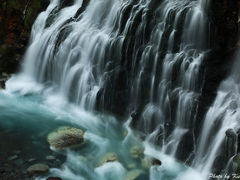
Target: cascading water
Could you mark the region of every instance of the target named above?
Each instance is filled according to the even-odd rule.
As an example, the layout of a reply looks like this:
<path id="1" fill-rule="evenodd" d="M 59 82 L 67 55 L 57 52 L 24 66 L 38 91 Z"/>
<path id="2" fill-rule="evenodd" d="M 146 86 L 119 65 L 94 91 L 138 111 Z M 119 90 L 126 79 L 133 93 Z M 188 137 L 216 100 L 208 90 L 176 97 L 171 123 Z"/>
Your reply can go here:
<path id="1" fill-rule="evenodd" d="M 118 100 L 112 92 L 128 91 L 123 93 L 131 99 L 127 104 L 131 104 L 127 109 L 137 109 L 141 106 L 146 106 L 143 115 L 144 127 L 152 131 L 152 118 L 158 119 L 157 125 L 169 126 L 176 125 L 173 135 L 164 139 L 164 150 L 172 154 L 176 152 L 181 137 L 175 138 L 177 136 L 182 136 L 194 126 L 194 116 L 196 109 L 196 102 L 201 90 L 201 64 L 204 58 L 206 20 L 202 8 L 202 2 L 185 0 L 177 1 L 172 0 L 162 2 L 141 0 L 137 1 L 75 1 L 72 6 L 61 8 L 61 2 L 56 0 L 51 2 L 47 10 L 40 14 L 33 28 L 31 44 L 26 54 L 22 75 L 29 80 L 50 85 L 54 89 L 54 93 L 58 92 L 60 96 L 83 107 L 88 110 L 93 110 L 96 106 L 96 101 L 99 96 L 100 102 L 104 108 L 108 104 L 112 105 L 117 102 L 107 102 L 109 101 Z M 172 127 L 166 127 L 170 132 Z M 154 117 L 154 113 L 160 116 Z"/>
<path id="2" fill-rule="evenodd" d="M 147 133 L 152 132 L 152 127 L 157 127 L 156 131 L 154 131 L 155 137 L 152 136 L 153 140 L 161 144 L 163 152 L 175 155 L 182 136 L 193 129 L 194 125 L 197 102 L 198 97 L 201 92 L 201 64 L 204 59 L 204 51 L 201 51 L 204 47 L 205 26 L 204 15 L 197 1 L 193 2 L 185 1 L 181 2 L 177 1 L 166 1 L 163 7 L 162 14 L 164 21 L 160 23 L 154 32 L 152 32 L 152 40 L 158 43 L 154 46 L 146 47 L 146 51 L 154 51 L 154 64 L 151 76 L 151 87 L 150 100 L 144 109 L 142 117 L 143 127 Z M 143 53 L 141 61 L 144 64 L 140 66 L 139 76 L 136 80 L 138 83 L 138 87 L 133 87 L 139 92 L 133 93 L 138 95 L 142 88 L 140 86 L 139 79 L 146 73 L 143 73 L 149 59 L 149 53 Z M 167 49 L 161 51 L 161 47 L 165 42 L 167 39 Z M 174 43 L 178 43 L 179 47 L 177 50 L 173 48 Z M 166 32 L 170 33 L 168 37 L 163 37 Z M 160 52 L 153 50 L 156 46 L 158 50 L 160 47 Z M 162 68 L 157 71 L 156 68 L 160 66 Z M 179 26 L 179 23 L 183 23 L 183 27 Z M 176 40 L 177 36 L 180 36 L 180 40 Z M 169 130 L 171 135 L 167 136 Z M 173 24 L 174 25 L 169 27 L 169 24 Z M 162 129 L 158 127 L 162 125 Z M 158 138 L 162 135 L 162 139 Z M 137 124 L 141 126 L 141 123 Z M 172 133 L 170 131 L 174 129 Z M 160 58 L 162 55 L 163 59 Z M 134 98 L 139 99 L 139 97 Z"/>
<path id="3" fill-rule="evenodd" d="M 204 80 L 204 71 L 202 66 L 207 50 L 207 19 L 205 13 L 209 2 L 205 0 L 135 0 L 76 0 L 64 7 L 64 1 L 56 0 L 51 0 L 47 10 L 40 14 L 33 27 L 30 42 L 20 74 L 7 81 L 7 91 L 25 94 L 40 92 L 47 97 L 47 103 L 58 105 L 63 102 L 72 108 L 69 119 L 74 124 L 86 129 L 85 138 L 94 145 L 89 147 L 88 152 L 82 151 L 84 155 L 89 155 L 86 159 L 80 158 L 77 152 L 67 152 L 67 159 L 61 169 L 52 169 L 50 173 L 68 179 L 126 179 L 129 163 L 137 163 L 130 156 L 127 150 L 134 144 L 145 147 L 145 155 L 161 160 L 163 164 L 160 168 L 152 167 L 144 178 L 169 180 L 174 179 L 182 180 L 195 179 L 206 179 L 212 167 L 216 152 L 222 143 L 226 129 L 235 127 L 234 122 L 225 127 L 226 120 L 213 140 L 208 140 L 215 122 L 222 113 L 235 119 L 231 113 L 226 110 L 230 103 L 231 97 L 220 91 L 214 106 L 208 112 L 199 141 L 194 136 L 194 131 L 199 98 Z M 121 162 L 116 162 L 100 166 L 96 164 L 105 152 L 116 152 Z M 131 116 L 121 129 L 119 123 L 112 117 L 99 115 L 97 110 L 110 112 L 126 116 Z M 130 125 L 139 130 L 145 139 L 143 145 L 131 130 Z M 174 158 L 178 158 L 191 164 L 197 171 L 178 163 Z M 125 130 L 129 131 L 126 137 L 119 135 Z M 193 154 L 196 144 L 198 144 L 195 158 Z M 212 117 L 211 112 L 218 118 L 208 119 Z M 78 120 L 72 120 L 78 117 L 85 117 Z M 212 142 L 211 146 L 206 145 L 208 141 Z M 229 101 L 223 102 L 225 96 Z M 219 114 L 215 114 L 215 107 Z M 74 103 L 70 106 L 67 102 Z M 77 108 L 81 109 L 80 114 Z M 90 157 L 95 155 L 95 159 Z"/>
<path id="4" fill-rule="evenodd" d="M 222 163 L 218 161 L 221 159 L 225 162 L 229 160 L 232 161 L 232 157 L 238 154 L 237 134 L 239 131 L 239 92 L 239 56 L 240 58 L 239 51 L 237 55 L 236 55 L 234 67 L 231 74 L 220 86 L 215 101 L 208 111 L 206 115 L 197 147 L 196 156 L 193 162 L 193 166 L 195 167 L 207 177 L 209 174 L 212 167 L 217 163 L 221 168 L 223 172 L 218 170 L 218 174 L 226 174 L 232 168 L 227 167 L 233 162 L 229 162 L 230 164 L 225 163 L 221 164 Z"/>

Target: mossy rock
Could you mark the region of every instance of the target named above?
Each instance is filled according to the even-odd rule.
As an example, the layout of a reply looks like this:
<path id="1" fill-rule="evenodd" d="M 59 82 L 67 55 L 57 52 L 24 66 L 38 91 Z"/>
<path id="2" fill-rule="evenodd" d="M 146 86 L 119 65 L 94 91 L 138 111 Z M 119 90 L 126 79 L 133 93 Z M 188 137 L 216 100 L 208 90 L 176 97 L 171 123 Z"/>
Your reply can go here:
<path id="1" fill-rule="evenodd" d="M 101 166 L 102 165 L 109 162 L 117 162 L 118 160 L 117 154 L 113 152 L 108 152 L 110 153 L 107 153 L 104 157 L 101 162 Z"/>
<path id="2" fill-rule="evenodd" d="M 77 128 L 65 126 L 59 128 L 55 131 L 52 132 L 48 135 L 47 140 L 51 147 L 56 150 L 61 150 L 66 148 L 70 148 L 77 147 L 83 144 L 84 142 L 84 134 L 83 130 Z"/>
<path id="3" fill-rule="evenodd" d="M 27 170 L 28 174 L 32 175 L 35 174 L 44 174 L 48 172 L 49 170 L 49 169 L 48 165 L 39 163 L 37 164 L 31 165 Z"/>
<path id="4" fill-rule="evenodd" d="M 131 147 L 130 152 L 131 156 L 136 159 L 140 158 L 144 156 L 144 148 L 140 146 L 134 145 L 136 146 Z"/>
<path id="5" fill-rule="evenodd" d="M 150 168 L 152 164 L 151 163 L 151 159 L 149 158 L 143 158 L 145 159 L 141 159 L 141 166 L 145 169 L 149 169 Z"/>

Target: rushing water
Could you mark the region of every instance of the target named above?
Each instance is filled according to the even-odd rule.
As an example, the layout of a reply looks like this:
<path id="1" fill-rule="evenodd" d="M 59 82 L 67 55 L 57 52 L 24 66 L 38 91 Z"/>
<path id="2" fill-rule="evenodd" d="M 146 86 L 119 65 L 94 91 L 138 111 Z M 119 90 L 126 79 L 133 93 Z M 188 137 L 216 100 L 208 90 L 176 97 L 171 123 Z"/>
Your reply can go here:
<path id="1" fill-rule="evenodd" d="M 1 132 L 1 137 L 7 137 L 11 142 L 7 141 L 2 144 L 5 149 L 5 153 L 20 150 L 24 154 L 23 159 L 27 160 L 35 157 L 39 162 L 44 162 L 45 156 L 51 154 L 50 150 L 46 142 L 46 135 L 57 127 L 65 125 L 69 125 L 81 128 L 85 130 L 85 137 L 87 144 L 79 150 L 69 151 L 62 155 L 67 157 L 65 161 L 58 170 L 53 165 L 49 175 L 60 177 L 64 179 L 75 180 L 81 179 L 98 180 L 108 180 L 117 179 L 122 180 L 127 178 L 132 170 L 142 171 L 141 179 L 164 179 L 168 180 L 177 179 L 181 180 L 182 178 L 190 174 L 186 180 L 195 177 L 200 179 L 200 175 L 192 169 L 187 167 L 169 156 L 160 153 L 158 149 L 146 142 L 142 143 L 136 134 L 129 128 L 128 123 L 122 124 L 117 121 L 114 117 L 100 114 L 93 114 L 80 109 L 72 104 L 66 104 L 63 102 L 48 100 L 52 97 L 39 97 L 34 95 L 22 96 L 18 94 L 11 94 L 4 91 L 0 93 L 1 100 L 0 105 L 1 109 L 0 118 L 0 127 L 5 128 Z M 144 151 L 145 157 L 153 157 L 162 160 L 163 166 L 152 166 L 150 170 L 143 167 L 141 161 L 133 158 L 130 154 L 130 149 L 134 146 L 145 147 Z M 107 163 L 101 166 L 101 160 L 107 152 L 114 152 L 118 155 L 119 162 Z M 26 168 L 28 166 L 22 165 Z"/>
<path id="2" fill-rule="evenodd" d="M 240 56 L 239 49 L 236 55 L 235 60 L 232 72 L 228 78 L 222 82 L 218 90 L 217 96 L 214 103 L 209 109 L 207 113 L 205 118 L 204 123 L 198 145 L 197 144 L 198 149 L 196 153 L 196 157 L 193 165 L 201 172 L 206 176 L 210 173 L 211 167 L 213 166 L 214 162 L 219 155 L 221 155 L 223 149 L 226 148 L 225 152 L 226 153 L 225 163 L 229 160 L 231 161 L 233 156 L 237 154 L 237 150 L 238 146 L 237 141 L 237 135 L 239 132 L 239 120 L 240 114 L 239 107 L 240 103 L 239 94 L 240 90 L 239 83 L 240 78 L 239 73 L 239 68 L 240 62 L 239 60 Z M 228 167 L 230 162 L 224 164 L 223 170 Z M 229 140 L 232 141 L 232 145 L 228 146 Z M 232 135 L 228 135 L 227 131 L 228 132 L 232 132 Z M 228 169 L 225 170 L 228 171 Z"/>
<path id="3" fill-rule="evenodd" d="M 74 1 L 73 5 L 63 8 L 59 0 L 52 0 L 46 11 L 40 14 L 33 27 L 30 45 L 27 51 L 22 72 L 9 87 L 12 91 L 19 90 L 23 93 L 34 90 L 38 91 L 46 86 L 52 89 L 47 93 L 54 93 L 57 97 L 74 103 L 88 111 L 99 109 L 106 111 L 120 112 L 125 115 L 132 111 L 139 111 L 141 115 L 136 126 L 146 135 L 153 133 L 149 139 L 155 143 L 162 144 L 163 151 L 174 156 L 180 150 L 178 145 L 187 133 L 192 135 L 191 141 L 195 141 L 192 130 L 195 125 L 195 116 L 197 108 L 197 101 L 200 94 L 203 80 L 201 65 L 204 60 L 206 45 L 206 18 L 204 14 L 204 9 L 206 2 L 199 1 L 179 0 L 164 1 L 160 2 L 153 0 L 126 1 L 116 0 L 107 1 L 101 0 L 84 1 L 80 0 Z M 36 88 L 36 83 L 40 83 L 42 87 Z M 157 139 L 161 133 L 163 138 Z M 21 83 L 16 85 L 16 81 Z"/>
<path id="4" fill-rule="evenodd" d="M 62 124 L 70 124 L 81 128 L 85 130 L 86 147 L 77 151 L 69 151 L 65 152 L 66 160 L 60 168 L 52 168 L 50 174 L 66 179 L 121 180 L 127 178 L 132 168 L 141 171 L 143 179 L 160 180 L 171 180 L 206 179 L 211 170 L 216 154 L 224 139 L 225 132 L 229 127 L 234 129 L 237 113 L 233 114 L 234 110 L 225 110 L 233 104 L 232 100 L 237 92 L 237 88 L 231 79 L 225 81 L 220 89 L 215 103 L 206 116 L 202 132 L 199 138 L 194 136 L 194 131 L 198 101 L 203 83 L 204 75 L 202 67 L 207 49 L 207 20 L 205 13 L 208 7 L 208 1 L 200 0 L 107 0 L 76 0 L 66 7 L 61 0 L 51 0 L 47 9 L 39 15 L 32 29 L 30 44 L 25 56 L 21 72 L 10 79 L 6 85 L 6 90 L 1 93 L 1 119 L 9 119 L 9 122 L 1 121 L 2 126 L 9 130 L 15 128 L 15 124 L 21 124 L 18 130 L 24 134 L 28 133 L 33 135 L 39 131 L 47 132 Z M 149 169 L 144 168 L 141 162 L 131 157 L 130 150 L 133 146 L 143 147 L 145 156 L 162 160 L 162 166 L 153 166 Z M 208 139 L 215 122 L 225 112 L 221 127 L 209 144 Z M 119 161 L 101 165 L 100 160 L 108 152 L 113 152 L 117 154 Z M 125 121 L 121 121 L 111 115 L 106 115 L 108 111 L 122 115 Z M 177 161 L 176 158 L 187 161 L 193 168 Z M 133 123 L 140 134 L 133 132 L 129 125 Z M 235 91 L 229 93 L 224 91 L 229 86 L 234 87 Z M 187 145 L 192 149 L 186 149 L 183 144 L 186 140 L 193 144 Z M 191 162 L 193 150 L 196 149 L 194 160 Z M 135 123 L 133 114 L 138 117 Z M 24 132 L 22 125 L 29 131 Z M 38 127 L 34 133 L 32 127 Z M 41 145 L 35 145 L 36 149 Z M 230 117 L 232 122 L 227 121 Z"/>

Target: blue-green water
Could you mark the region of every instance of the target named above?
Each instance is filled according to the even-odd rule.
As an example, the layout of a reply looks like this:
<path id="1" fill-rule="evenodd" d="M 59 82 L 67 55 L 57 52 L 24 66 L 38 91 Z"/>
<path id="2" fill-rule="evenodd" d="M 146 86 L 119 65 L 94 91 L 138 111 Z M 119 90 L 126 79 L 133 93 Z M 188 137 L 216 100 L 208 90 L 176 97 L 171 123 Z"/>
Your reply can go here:
<path id="1" fill-rule="evenodd" d="M 2 157 L 10 157 L 17 151 L 21 152 L 19 159 L 23 160 L 21 166 L 23 170 L 33 163 L 27 161 L 32 158 L 36 159 L 35 162 L 43 162 L 50 166 L 50 172 L 43 177 L 38 177 L 44 179 L 49 176 L 57 176 L 67 180 L 79 180 L 83 179 L 90 180 L 123 180 L 133 178 L 137 171 L 140 174 L 136 179 L 141 180 L 151 179 L 152 180 L 172 180 L 176 179 L 181 180 L 187 180 L 193 177 L 201 179 L 199 175 L 191 169 L 169 157 L 161 153 L 161 150 L 146 142 L 141 142 L 140 138 L 128 126 L 129 120 L 122 123 L 112 116 L 95 113 L 86 112 L 75 106 L 62 101 L 53 96 L 41 96 L 34 94 L 21 95 L 17 93 L 13 94 L 6 91 L 0 91 L 0 138 L 1 136 L 0 151 Z M 47 134 L 61 126 L 67 125 L 83 129 L 85 132 L 86 143 L 78 149 L 70 150 L 64 152 L 58 153 L 51 151 L 46 140 Z M 111 162 L 103 164 L 101 162 L 104 156 L 109 153 L 113 153 L 117 155 L 118 162 Z M 137 158 L 133 158 L 130 152 L 132 147 L 141 147 L 144 151 L 144 155 L 141 155 Z M 146 159 L 155 158 L 163 161 L 161 166 L 149 166 Z M 55 161 L 50 163 L 44 158 L 48 155 L 53 155 L 57 157 Z"/>

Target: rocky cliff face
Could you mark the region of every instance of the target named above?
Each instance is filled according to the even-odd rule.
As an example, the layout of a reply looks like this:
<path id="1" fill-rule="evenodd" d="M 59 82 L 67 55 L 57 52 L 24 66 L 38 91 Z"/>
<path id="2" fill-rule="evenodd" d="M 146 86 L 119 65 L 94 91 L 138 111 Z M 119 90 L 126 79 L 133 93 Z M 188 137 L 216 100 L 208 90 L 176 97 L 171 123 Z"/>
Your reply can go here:
<path id="1" fill-rule="evenodd" d="M 211 0 L 210 3 L 210 7 L 208 12 L 210 21 L 211 22 L 210 27 L 209 40 L 210 38 L 209 45 L 211 49 L 209 53 L 208 58 L 204 65 L 205 69 L 205 82 L 203 88 L 198 110 L 198 120 L 199 126 L 196 126 L 196 130 L 195 132 L 197 135 L 201 126 L 202 120 L 205 113 L 216 97 L 217 89 L 220 83 L 227 75 L 230 69 L 232 64 L 231 59 L 232 61 L 234 54 L 236 46 L 237 47 L 239 31 L 239 12 L 240 2 L 237 0 Z"/>
<path id="2" fill-rule="evenodd" d="M 8 73 L 12 73 L 16 72 L 17 68 L 22 57 L 25 51 L 26 46 L 30 35 L 31 27 L 38 13 L 44 9 L 49 2 L 46 0 L 1 0 L 0 3 L 0 62 L 0 75 L 4 72 Z"/>

